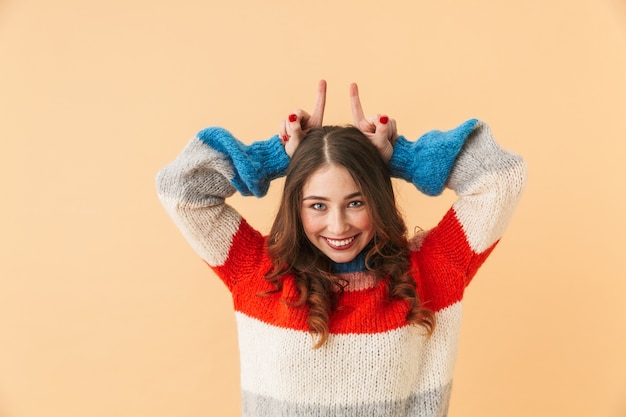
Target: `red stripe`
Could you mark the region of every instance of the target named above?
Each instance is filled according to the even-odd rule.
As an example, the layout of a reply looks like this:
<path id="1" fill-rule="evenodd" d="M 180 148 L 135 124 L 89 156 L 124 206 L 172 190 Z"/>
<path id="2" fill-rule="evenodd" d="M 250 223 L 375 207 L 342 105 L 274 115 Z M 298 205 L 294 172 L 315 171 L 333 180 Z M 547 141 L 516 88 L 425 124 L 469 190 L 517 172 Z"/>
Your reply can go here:
<path id="1" fill-rule="evenodd" d="M 422 299 L 431 310 L 438 311 L 462 299 L 464 290 L 493 249 L 495 244 L 480 254 L 473 251 L 468 242 L 461 224 L 451 208 L 437 226 L 428 233 L 418 252 L 415 252 L 412 260 L 414 275 L 418 283 L 418 289 Z"/>
<path id="2" fill-rule="evenodd" d="M 232 290 L 235 309 L 246 315 L 275 326 L 308 332 L 308 306 L 295 307 L 285 301 L 295 301 L 300 298 L 292 276 L 285 278 L 282 291 L 263 296 L 257 294 L 275 289 L 263 277 L 272 265 L 267 256 L 265 239 L 243 220 L 235 236 L 227 261 L 223 266 L 214 268 Z M 451 209 L 435 229 L 429 232 L 419 250 L 411 255 L 412 272 L 417 284 L 419 294 L 424 306 L 436 312 L 461 300 L 466 286 L 494 247 L 480 254 L 474 253 L 467 242 L 462 227 Z M 344 292 L 338 310 L 331 316 L 330 331 L 335 334 L 355 333 L 359 334 L 378 333 L 395 329 L 406 325 L 407 302 L 394 300 L 390 302 L 387 298 L 385 284 L 381 283 L 377 287 L 360 291 Z"/>
<path id="3" fill-rule="evenodd" d="M 249 281 L 253 275 L 258 274 L 258 270 L 263 268 L 262 262 L 267 262 L 266 249 L 266 240 L 261 234 L 250 226 L 245 219 L 241 219 L 239 227 L 232 240 L 227 258 L 222 266 L 213 267 L 213 269 L 232 291 L 235 284 L 242 280 Z"/>
<path id="4" fill-rule="evenodd" d="M 332 316 L 329 324 L 331 333 L 375 333 L 387 331 L 406 325 L 406 316 L 408 309 L 408 305 L 402 301 L 389 302 L 386 297 L 386 291 L 383 285 L 379 285 L 375 288 L 361 291 L 353 291 L 344 293 L 337 311 Z M 283 291 L 265 296 L 258 296 L 255 290 L 260 287 L 249 285 L 239 288 L 234 298 L 236 310 L 246 315 L 275 326 L 308 332 L 309 327 L 307 321 L 309 308 L 305 305 L 299 307 L 291 306 L 284 300 L 297 300 L 299 297 L 293 276 L 285 277 Z M 266 283 L 261 288 L 268 288 Z M 264 278 L 256 277 L 257 281 Z"/>

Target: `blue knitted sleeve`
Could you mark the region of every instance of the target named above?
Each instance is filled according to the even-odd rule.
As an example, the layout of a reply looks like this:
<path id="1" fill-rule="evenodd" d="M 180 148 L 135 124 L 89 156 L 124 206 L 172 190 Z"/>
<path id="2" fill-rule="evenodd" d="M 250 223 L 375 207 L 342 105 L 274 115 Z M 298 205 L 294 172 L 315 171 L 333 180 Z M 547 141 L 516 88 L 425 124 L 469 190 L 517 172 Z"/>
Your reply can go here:
<path id="1" fill-rule="evenodd" d="M 393 154 L 389 164 L 390 172 L 393 177 L 401 178 L 412 183 L 422 192 L 427 195 L 434 196 L 441 194 L 445 188 L 446 182 L 457 157 L 464 143 L 477 124 L 478 120 L 470 119 L 454 129 L 447 131 L 434 130 L 422 135 L 416 142 L 412 142 L 400 135 L 395 142 Z"/>
<path id="2" fill-rule="evenodd" d="M 230 180 L 231 184 L 243 195 L 261 197 L 266 194 L 272 180 L 285 175 L 290 160 L 283 147 L 282 143 L 277 135 L 265 141 L 258 141 L 247 145 L 238 140 L 228 131 L 219 127 L 210 127 L 199 132 L 197 136 L 202 142 L 226 156 L 233 165 L 234 176 Z"/>

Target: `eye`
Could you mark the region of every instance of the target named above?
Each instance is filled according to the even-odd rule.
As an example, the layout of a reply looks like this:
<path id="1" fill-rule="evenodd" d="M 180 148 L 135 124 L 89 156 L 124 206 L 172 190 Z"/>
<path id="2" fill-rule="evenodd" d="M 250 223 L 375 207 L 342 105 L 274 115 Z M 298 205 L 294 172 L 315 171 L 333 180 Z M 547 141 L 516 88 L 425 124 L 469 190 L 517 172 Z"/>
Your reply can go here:
<path id="1" fill-rule="evenodd" d="M 325 209 L 326 208 L 325 204 L 321 203 L 314 203 L 310 205 L 312 209 L 320 211 Z"/>
<path id="2" fill-rule="evenodd" d="M 348 207 L 353 208 L 355 208 L 360 207 L 364 205 L 364 202 L 359 200 L 355 200 L 357 201 L 350 201 L 352 202 L 348 203 Z"/>

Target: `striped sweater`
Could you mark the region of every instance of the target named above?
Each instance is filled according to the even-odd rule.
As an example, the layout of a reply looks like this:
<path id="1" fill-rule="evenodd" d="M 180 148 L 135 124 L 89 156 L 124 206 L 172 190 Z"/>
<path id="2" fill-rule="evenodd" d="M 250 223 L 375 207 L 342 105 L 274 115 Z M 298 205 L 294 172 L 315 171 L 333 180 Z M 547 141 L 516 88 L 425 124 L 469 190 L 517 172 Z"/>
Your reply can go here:
<path id="1" fill-rule="evenodd" d="M 241 370 L 242 412 L 245 417 L 284 417 L 445 416 L 448 409 L 460 328 L 462 300 L 465 288 L 501 237 L 521 193 L 527 169 L 521 157 L 504 150 L 496 144 L 487 125 L 477 120 L 469 120 L 453 130 L 429 132 L 413 142 L 400 135 L 394 146 L 394 153 L 389 164 L 392 175 L 411 182 L 426 195 L 438 195 L 447 186 L 460 196 L 437 226 L 416 236 L 411 242 L 411 269 L 421 301 L 436 314 L 436 327 L 431 337 L 425 337 L 422 327 L 406 324 L 407 302 L 387 300 L 384 283 L 376 284 L 374 277 L 365 269 L 362 255 L 347 264 L 334 264 L 334 271 L 350 281 L 329 323 L 330 337 L 320 349 L 314 349 L 307 323 L 307 307 L 293 307 L 282 301 L 299 297 L 292 276 L 286 276 L 282 291 L 263 297 L 256 295 L 275 288 L 263 278 L 272 265 L 266 250 L 267 239 L 247 223 L 224 199 L 237 191 L 244 195 L 264 196 L 272 180 L 285 174 L 289 160 L 278 137 L 245 145 L 222 128 L 207 128 L 194 137 L 175 160 L 160 171 L 157 177 L 158 194 L 164 206 L 193 248 L 215 272 L 231 291 L 237 320 Z"/>

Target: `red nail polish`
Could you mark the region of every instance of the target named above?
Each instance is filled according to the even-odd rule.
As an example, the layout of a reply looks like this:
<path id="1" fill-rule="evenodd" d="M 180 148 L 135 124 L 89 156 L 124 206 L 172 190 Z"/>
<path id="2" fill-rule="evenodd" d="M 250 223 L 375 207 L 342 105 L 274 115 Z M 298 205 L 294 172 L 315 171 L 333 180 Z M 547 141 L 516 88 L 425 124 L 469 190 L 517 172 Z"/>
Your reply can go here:
<path id="1" fill-rule="evenodd" d="M 287 142 L 289 139 L 290 138 L 286 135 L 282 135 L 284 136 L 282 138 L 284 142 Z"/>
<path id="2" fill-rule="evenodd" d="M 380 123 L 385 124 L 387 124 L 389 119 L 388 118 L 387 116 L 381 116 L 379 120 L 380 120 Z"/>
<path id="3" fill-rule="evenodd" d="M 291 122 L 295 122 L 297 119 L 297 115 L 295 114 L 290 114 L 289 117 L 289 121 Z"/>

